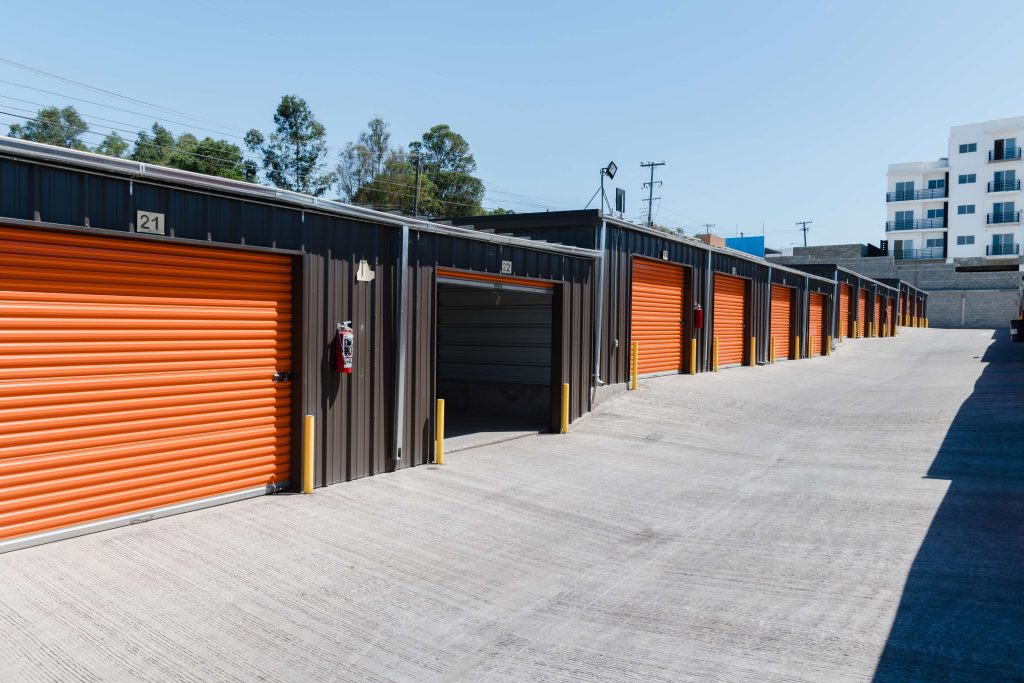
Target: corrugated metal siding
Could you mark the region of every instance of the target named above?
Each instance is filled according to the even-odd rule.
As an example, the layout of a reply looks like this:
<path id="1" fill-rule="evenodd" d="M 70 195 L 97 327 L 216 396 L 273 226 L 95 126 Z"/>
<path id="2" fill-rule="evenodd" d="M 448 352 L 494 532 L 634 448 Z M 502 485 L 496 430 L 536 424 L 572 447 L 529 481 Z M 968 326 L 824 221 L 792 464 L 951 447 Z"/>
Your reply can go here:
<path id="1" fill-rule="evenodd" d="M 743 363 L 746 355 L 745 351 L 747 344 L 746 324 L 747 296 L 747 281 L 741 278 L 716 273 L 714 277 L 714 310 L 713 333 L 718 342 L 718 358 L 719 366 L 733 365 Z"/>
<path id="2" fill-rule="evenodd" d="M 793 325 L 792 315 L 793 309 L 793 300 L 795 296 L 795 289 L 778 285 L 771 285 L 771 336 L 774 341 L 775 360 L 791 358 L 792 347 Z"/>
<path id="3" fill-rule="evenodd" d="M 685 273 L 683 266 L 640 258 L 633 258 L 631 297 L 632 303 L 631 328 L 631 341 L 639 343 L 638 372 L 644 374 L 682 370 L 683 364 L 683 340 L 685 333 L 683 308 Z"/>
<path id="4" fill-rule="evenodd" d="M 812 356 L 820 356 L 824 354 L 827 341 L 827 332 L 825 324 L 827 319 L 825 310 L 826 299 L 824 295 L 811 292 L 809 296 L 809 313 L 808 340 L 814 342 L 810 344 Z"/>
<path id="5" fill-rule="evenodd" d="M 487 382 L 514 384 L 551 385 L 552 332 L 552 303 L 551 290 L 540 290 L 536 293 L 507 290 L 492 290 L 464 287 L 438 283 L 436 372 L 438 381 Z"/>
<path id="6" fill-rule="evenodd" d="M 699 247 L 659 238 L 654 235 L 609 223 L 606 236 L 605 279 L 606 286 L 603 319 L 603 332 L 601 342 L 603 353 L 601 368 L 602 380 L 607 383 L 622 383 L 628 381 L 630 370 L 630 327 L 632 264 L 634 255 L 688 266 L 684 287 L 684 326 L 683 355 L 688 358 L 690 339 L 694 338 L 693 311 L 697 303 L 704 301 L 706 252 Z M 697 335 L 698 343 L 698 371 L 708 370 L 704 354 L 705 347 L 701 335 Z"/>
<path id="7" fill-rule="evenodd" d="M 430 461 L 433 450 L 435 265 L 501 273 L 501 260 L 511 257 L 516 275 L 567 281 L 554 292 L 562 350 L 553 361 L 572 388 L 571 420 L 589 411 L 593 353 L 593 259 L 414 231 L 410 246 L 407 299 L 406 356 L 407 374 L 403 458 L 395 461 L 395 430 L 401 229 L 234 197 L 59 168 L 0 158 L 0 215 L 131 233 L 137 209 L 165 213 L 168 237 L 156 239 L 161 243 L 187 238 L 221 244 L 304 252 L 295 274 L 297 322 L 295 384 L 297 388 L 294 420 L 308 413 L 316 418 L 316 486 L 330 484 Z M 334 372 L 328 363 L 336 322 L 351 320 L 356 332 L 354 373 L 343 377 Z M 356 281 L 355 273 L 363 259 L 375 275 L 371 281 Z M 297 464 L 290 479 L 299 481 Z"/>
<path id="8" fill-rule="evenodd" d="M 292 263 L 289 257 L 182 245 L 0 227 L 0 439 L 0 540 L 122 515 L 229 492 L 286 482 L 290 477 L 291 385 L 272 381 L 275 373 L 292 371 Z"/>

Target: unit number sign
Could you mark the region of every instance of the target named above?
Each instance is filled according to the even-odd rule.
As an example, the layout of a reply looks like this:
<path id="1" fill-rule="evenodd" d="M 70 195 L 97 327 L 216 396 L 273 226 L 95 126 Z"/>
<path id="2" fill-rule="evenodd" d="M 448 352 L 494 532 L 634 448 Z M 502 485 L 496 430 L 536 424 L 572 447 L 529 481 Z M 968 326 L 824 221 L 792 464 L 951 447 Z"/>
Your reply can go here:
<path id="1" fill-rule="evenodd" d="M 512 262 L 509 260 L 501 260 L 501 274 L 506 275 L 512 275 Z"/>
<path id="2" fill-rule="evenodd" d="M 164 214 L 160 213 L 141 211 L 137 211 L 136 232 L 141 233 L 156 234 L 165 235 L 165 219 Z"/>

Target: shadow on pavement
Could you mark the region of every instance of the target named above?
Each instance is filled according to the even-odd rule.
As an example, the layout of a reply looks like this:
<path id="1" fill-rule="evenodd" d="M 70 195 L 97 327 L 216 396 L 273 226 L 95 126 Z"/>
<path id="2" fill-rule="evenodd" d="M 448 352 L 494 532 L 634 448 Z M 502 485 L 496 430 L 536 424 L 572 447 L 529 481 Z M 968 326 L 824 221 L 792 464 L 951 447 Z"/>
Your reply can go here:
<path id="1" fill-rule="evenodd" d="M 874 681 L 1024 681 L 1024 344 L 1010 344 L 1008 332 L 998 331 L 980 362 L 988 363 L 969 398 L 961 406 L 927 475 L 951 482 L 911 568 L 890 634 L 875 673 Z"/>

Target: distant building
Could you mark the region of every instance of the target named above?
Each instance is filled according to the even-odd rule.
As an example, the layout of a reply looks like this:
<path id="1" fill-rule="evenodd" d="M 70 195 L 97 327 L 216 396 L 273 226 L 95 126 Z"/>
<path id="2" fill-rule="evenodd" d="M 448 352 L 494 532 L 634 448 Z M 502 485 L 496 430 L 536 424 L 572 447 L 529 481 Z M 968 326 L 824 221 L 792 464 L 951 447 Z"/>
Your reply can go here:
<path id="1" fill-rule="evenodd" d="M 725 242 L 727 247 L 739 251 L 753 255 L 762 258 L 765 256 L 765 239 L 763 235 L 750 236 L 726 238 Z"/>
<path id="2" fill-rule="evenodd" d="M 885 235 L 890 254 L 897 260 L 944 259 L 951 262 L 969 259 L 983 263 L 1020 263 L 1022 235 L 1020 203 L 1021 177 L 1024 173 L 1021 143 L 1024 139 L 1024 116 L 950 127 L 947 156 L 938 160 L 892 164 L 888 168 L 887 179 Z"/>

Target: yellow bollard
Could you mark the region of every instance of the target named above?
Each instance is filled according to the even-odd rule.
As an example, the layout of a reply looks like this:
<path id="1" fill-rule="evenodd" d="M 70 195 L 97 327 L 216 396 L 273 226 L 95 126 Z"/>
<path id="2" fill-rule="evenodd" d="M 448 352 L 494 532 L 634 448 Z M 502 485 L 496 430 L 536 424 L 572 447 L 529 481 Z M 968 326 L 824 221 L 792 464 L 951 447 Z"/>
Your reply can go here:
<path id="1" fill-rule="evenodd" d="M 718 357 L 718 338 L 714 336 L 713 341 L 713 361 L 712 363 L 713 371 L 716 372 L 719 370 Z"/>
<path id="2" fill-rule="evenodd" d="M 631 389 L 636 391 L 638 383 L 638 358 L 639 342 L 633 340 L 631 348 Z"/>
<path id="3" fill-rule="evenodd" d="M 753 367 L 756 366 L 756 337 L 750 337 L 750 349 L 749 366 Z"/>
<path id="4" fill-rule="evenodd" d="M 696 363 L 697 345 L 697 341 L 694 337 L 691 340 L 690 363 L 689 368 L 691 376 L 696 374 Z"/>
<path id="5" fill-rule="evenodd" d="M 831 355 L 831 351 L 832 337 L 829 335 L 827 338 L 827 345 L 825 350 L 825 354 L 826 356 L 830 356 Z"/>
<path id="6" fill-rule="evenodd" d="M 302 494 L 312 494 L 314 487 L 314 464 L 315 442 L 315 424 L 313 415 L 305 415 L 304 422 L 303 457 L 302 476 Z"/>
<path id="7" fill-rule="evenodd" d="M 561 433 L 563 434 L 567 433 L 569 424 L 569 408 L 570 386 L 568 383 L 563 383 L 562 390 L 561 423 Z"/>
<path id="8" fill-rule="evenodd" d="M 793 359 L 798 360 L 800 359 L 800 337 L 796 335 L 795 340 L 793 356 Z"/>
<path id="9" fill-rule="evenodd" d="M 774 364 L 775 360 L 775 337 L 771 335 L 769 342 L 769 356 L 770 356 L 769 360 L 770 364 Z"/>
<path id="10" fill-rule="evenodd" d="M 435 429 L 435 455 L 434 460 L 435 464 L 444 465 L 444 432 L 445 410 L 445 404 L 444 399 L 437 399 L 436 404 Z"/>

